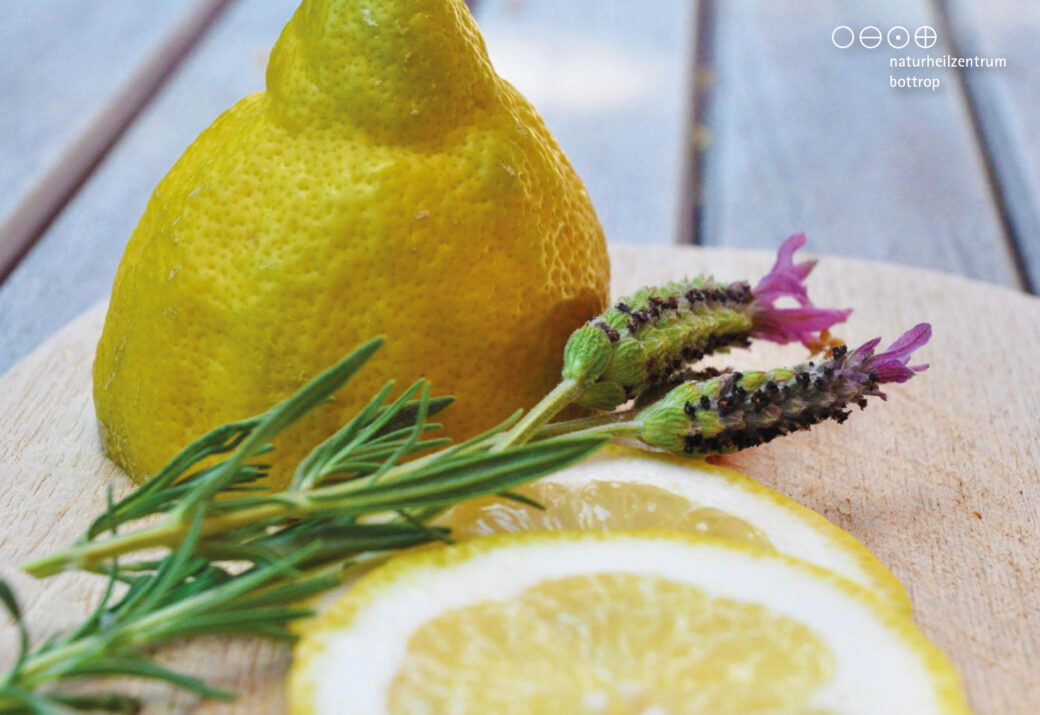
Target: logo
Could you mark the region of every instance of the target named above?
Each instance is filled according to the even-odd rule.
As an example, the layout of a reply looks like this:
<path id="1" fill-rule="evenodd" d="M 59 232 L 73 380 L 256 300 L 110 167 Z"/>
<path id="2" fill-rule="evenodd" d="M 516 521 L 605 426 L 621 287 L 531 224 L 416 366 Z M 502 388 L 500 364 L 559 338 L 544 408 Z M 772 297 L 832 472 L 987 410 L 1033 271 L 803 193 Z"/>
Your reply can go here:
<path id="1" fill-rule="evenodd" d="M 892 49 L 901 49 L 907 47 L 912 35 L 906 27 L 897 25 L 892 27 L 885 34 L 878 26 L 868 25 L 860 29 L 858 33 L 848 25 L 838 25 L 832 32 L 831 36 L 832 44 L 839 49 L 847 49 L 853 46 L 857 40 L 862 47 L 868 49 L 877 49 L 885 40 Z M 930 49 L 936 44 L 938 37 L 935 29 L 930 26 L 920 26 L 914 31 L 912 38 L 917 46 L 923 49 Z"/>

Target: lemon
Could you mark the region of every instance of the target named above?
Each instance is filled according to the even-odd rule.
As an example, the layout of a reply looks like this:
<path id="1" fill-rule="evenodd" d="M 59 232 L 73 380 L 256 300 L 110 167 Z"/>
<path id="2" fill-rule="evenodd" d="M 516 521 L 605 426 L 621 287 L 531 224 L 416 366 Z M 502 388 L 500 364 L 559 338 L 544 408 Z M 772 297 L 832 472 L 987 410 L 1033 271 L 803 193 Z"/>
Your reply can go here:
<path id="1" fill-rule="evenodd" d="M 571 330 L 605 307 L 609 275 L 604 237 L 584 186 L 532 106 L 493 71 L 476 25 L 461 0 L 306 0 L 288 23 L 271 53 L 266 90 L 242 99 L 202 132 L 155 189 L 121 260 L 94 366 L 94 397 L 104 449 L 138 481 L 162 467 L 182 446 L 207 429 L 266 410 L 362 341 L 380 333 L 390 337 L 382 352 L 331 405 L 306 418 L 277 442 L 271 482 L 278 487 L 307 450 L 351 416 L 389 377 L 404 384 L 425 375 L 439 394 L 454 394 L 460 405 L 438 416 L 450 437 L 465 438 L 536 402 L 558 381 L 561 350 Z"/>
<path id="2" fill-rule="evenodd" d="M 906 615 L 887 607 L 870 592 L 822 569 L 757 546 L 672 531 L 622 532 L 548 532 L 489 536 L 456 547 L 399 557 L 369 574 L 314 623 L 297 645 L 289 682 L 290 709 L 294 713 L 571 713 L 968 713 L 955 670 Z"/>
<path id="3" fill-rule="evenodd" d="M 438 522 L 452 529 L 452 537 L 458 541 L 493 533 L 544 530 L 607 530 L 660 527 L 731 539 L 776 550 L 827 569 L 873 591 L 892 607 L 909 612 L 911 604 L 901 583 L 864 545 L 821 515 L 735 471 L 703 462 L 623 447 L 609 447 L 586 461 L 514 490 L 542 504 L 544 510 L 500 498 L 480 498 L 461 503 L 442 516 Z"/>

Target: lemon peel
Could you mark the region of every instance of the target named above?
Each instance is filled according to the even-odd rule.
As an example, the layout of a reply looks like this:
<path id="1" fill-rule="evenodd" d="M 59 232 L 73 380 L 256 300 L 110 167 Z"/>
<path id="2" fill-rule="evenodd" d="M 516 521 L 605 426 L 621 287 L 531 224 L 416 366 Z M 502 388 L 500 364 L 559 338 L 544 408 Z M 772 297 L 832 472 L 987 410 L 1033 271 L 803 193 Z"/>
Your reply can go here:
<path id="1" fill-rule="evenodd" d="M 181 446 L 212 427 L 261 412 L 288 395 L 362 341 L 380 333 L 390 338 L 379 360 L 332 404 L 308 416 L 275 444 L 271 484 L 281 487 L 310 447 L 345 421 L 390 377 L 406 385 L 423 375 L 466 407 L 444 414 L 445 434 L 459 440 L 481 432 L 518 408 L 535 404 L 557 381 L 560 355 L 571 331 L 605 307 L 610 271 L 603 234 L 584 186 L 534 108 L 494 71 L 474 21 L 461 0 L 305 0 L 290 21 L 270 54 L 266 90 L 242 99 L 204 130 L 155 189 L 120 263 L 94 366 L 94 395 L 103 447 L 138 482 L 161 468 Z"/>

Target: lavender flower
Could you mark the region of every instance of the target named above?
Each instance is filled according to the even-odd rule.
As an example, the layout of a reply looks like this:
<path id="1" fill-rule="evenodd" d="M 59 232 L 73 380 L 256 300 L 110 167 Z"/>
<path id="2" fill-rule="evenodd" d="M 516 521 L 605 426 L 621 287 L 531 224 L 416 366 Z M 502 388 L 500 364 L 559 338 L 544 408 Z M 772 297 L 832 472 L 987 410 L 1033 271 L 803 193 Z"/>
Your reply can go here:
<path id="1" fill-rule="evenodd" d="M 793 259 L 796 252 L 806 244 L 807 238 L 803 232 L 791 236 L 782 243 L 778 251 L 777 259 L 768 274 L 761 279 L 752 292 L 754 296 L 751 314 L 753 324 L 751 337 L 764 339 L 783 344 L 796 341 L 806 345 L 818 338 L 819 332 L 845 320 L 852 310 L 817 308 L 811 304 L 804 281 L 817 263 L 813 260 L 796 264 Z M 800 305 L 796 308 L 777 308 L 774 303 L 783 298 L 792 298 Z"/>
<path id="2" fill-rule="evenodd" d="M 807 242 L 804 234 L 796 234 L 783 241 L 772 269 L 752 288 L 748 282 L 720 283 L 708 275 L 644 289 L 629 297 L 624 297 L 573 335 L 564 378 L 588 381 L 589 385 L 577 402 L 593 409 L 609 410 L 654 386 L 672 384 L 688 377 L 688 367 L 708 354 L 735 346 L 745 347 L 753 337 L 780 343 L 797 341 L 806 344 L 819 339 L 820 332 L 846 319 L 850 311 L 813 307 L 804 282 L 816 262 L 794 263 L 794 254 Z M 786 297 L 795 300 L 797 307 L 779 308 L 775 304 Z M 608 340 L 591 338 L 589 327 L 598 328 Z M 609 358 L 604 362 L 599 352 L 609 350 Z"/>
<path id="3" fill-rule="evenodd" d="M 878 387 L 886 383 L 903 383 L 929 366 L 907 364 L 912 353 L 928 342 L 932 332 L 929 324 L 920 324 L 905 333 L 885 351 L 874 354 L 880 339 L 874 339 L 849 352 L 844 346 L 833 348 L 831 357 L 818 363 L 810 362 L 786 369 L 727 373 L 702 382 L 688 382 L 672 390 L 661 400 L 642 411 L 637 418 L 640 439 L 649 445 L 675 453 L 697 456 L 730 452 L 764 443 L 828 419 L 844 422 L 851 412 L 845 408 L 850 405 L 866 406 L 868 396 L 887 397 Z"/>

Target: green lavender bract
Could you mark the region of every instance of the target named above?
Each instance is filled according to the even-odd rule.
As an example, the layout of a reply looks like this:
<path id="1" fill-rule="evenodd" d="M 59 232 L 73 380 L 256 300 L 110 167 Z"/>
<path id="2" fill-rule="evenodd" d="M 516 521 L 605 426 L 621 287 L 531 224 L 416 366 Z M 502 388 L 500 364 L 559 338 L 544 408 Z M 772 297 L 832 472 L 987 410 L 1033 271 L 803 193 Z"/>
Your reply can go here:
<path id="1" fill-rule="evenodd" d="M 611 408 L 655 385 L 673 381 L 684 367 L 721 348 L 747 345 L 753 325 L 748 308 L 752 300 L 750 288 L 745 282 L 722 286 L 708 276 L 670 283 L 660 287 L 643 289 L 630 297 L 621 300 L 591 323 L 610 339 L 610 355 L 600 378 L 602 384 L 612 384 L 614 395 L 621 398 Z M 604 410 L 600 392 L 578 400 L 583 405 Z"/>
<path id="2" fill-rule="evenodd" d="M 880 384 L 905 381 L 928 366 L 907 367 L 906 363 L 911 353 L 928 341 L 931 333 L 928 324 L 920 324 L 906 333 L 884 352 L 873 354 L 879 340 L 874 340 L 850 352 L 843 347 L 834 348 L 830 357 L 817 363 L 811 362 L 784 369 L 728 373 L 703 381 L 682 384 L 636 416 L 639 438 L 647 444 L 673 453 L 699 456 L 731 452 L 757 445 L 828 419 L 845 422 L 849 405 L 866 406 L 868 396 L 886 397 L 879 389 Z"/>

